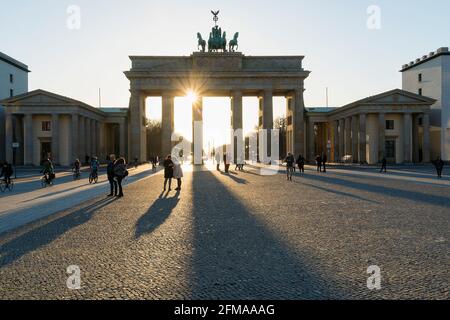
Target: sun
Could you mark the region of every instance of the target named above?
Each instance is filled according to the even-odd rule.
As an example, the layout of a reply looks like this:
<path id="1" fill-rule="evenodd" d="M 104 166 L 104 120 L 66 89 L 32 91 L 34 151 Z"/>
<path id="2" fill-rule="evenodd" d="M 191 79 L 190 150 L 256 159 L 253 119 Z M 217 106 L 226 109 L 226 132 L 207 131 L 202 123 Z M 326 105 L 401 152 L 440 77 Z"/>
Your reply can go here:
<path id="1" fill-rule="evenodd" d="M 198 99 L 198 95 L 193 90 L 189 90 L 186 95 L 186 97 L 190 103 L 194 103 Z"/>

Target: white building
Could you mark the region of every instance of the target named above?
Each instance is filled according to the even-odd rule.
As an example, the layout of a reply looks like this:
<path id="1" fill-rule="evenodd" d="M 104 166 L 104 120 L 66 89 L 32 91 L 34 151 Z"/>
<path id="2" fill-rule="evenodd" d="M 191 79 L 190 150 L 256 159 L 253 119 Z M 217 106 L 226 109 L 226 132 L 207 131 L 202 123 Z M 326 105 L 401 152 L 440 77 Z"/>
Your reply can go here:
<path id="1" fill-rule="evenodd" d="M 402 74 L 403 90 L 412 92 L 435 99 L 436 103 L 432 105 L 430 121 L 431 127 L 430 137 L 431 141 L 431 156 L 433 160 L 440 155 L 445 161 L 450 161 L 450 52 L 446 46 L 402 66 Z"/>
<path id="2" fill-rule="evenodd" d="M 1 52 L 0 53 L 0 100 L 28 92 L 28 75 L 29 71 L 28 66 L 16 60 Z M 0 105 L 0 161 L 5 159 L 5 109 Z"/>

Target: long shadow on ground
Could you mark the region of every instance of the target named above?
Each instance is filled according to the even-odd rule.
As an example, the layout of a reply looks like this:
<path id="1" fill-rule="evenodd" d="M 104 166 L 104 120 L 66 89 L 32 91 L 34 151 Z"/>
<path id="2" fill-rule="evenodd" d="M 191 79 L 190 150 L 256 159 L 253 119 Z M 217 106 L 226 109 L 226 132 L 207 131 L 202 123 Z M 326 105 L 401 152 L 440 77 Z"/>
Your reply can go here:
<path id="1" fill-rule="evenodd" d="M 315 262 L 304 253 L 289 247 L 282 241 L 282 235 L 276 235 L 262 222 L 256 218 L 257 213 L 252 212 L 237 198 L 210 172 L 193 172 L 193 251 L 190 281 L 191 295 L 192 299 L 301 299 L 315 299 L 344 298 L 350 294 L 351 290 L 344 290 L 345 285 L 341 283 L 337 285 L 332 276 L 322 271 Z"/>
<path id="2" fill-rule="evenodd" d="M 113 198 L 105 198 L 94 203 L 88 206 L 43 225 L 33 229 L 15 238 L 0 246 L 0 268 L 7 266 L 17 260 L 24 255 L 48 244 L 52 242 L 68 231 L 89 221 L 95 212 L 116 200 Z"/>

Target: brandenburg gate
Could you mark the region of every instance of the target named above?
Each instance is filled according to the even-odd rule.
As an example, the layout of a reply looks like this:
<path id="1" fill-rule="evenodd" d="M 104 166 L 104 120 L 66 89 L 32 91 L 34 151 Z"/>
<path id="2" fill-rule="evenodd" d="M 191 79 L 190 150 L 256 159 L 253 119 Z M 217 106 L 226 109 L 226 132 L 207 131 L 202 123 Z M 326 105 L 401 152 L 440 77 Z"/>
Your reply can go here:
<path id="1" fill-rule="evenodd" d="M 141 161 L 146 161 L 146 98 L 154 96 L 162 97 L 162 156 L 170 154 L 172 147 L 171 137 L 174 131 L 174 99 L 178 96 L 186 96 L 188 92 L 195 92 L 198 98 L 193 104 L 193 122 L 199 123 L 203 121 L 202 97 L 221 96 L 231 97 L 232 130 L 243 129 L 243 96 L 259 96 L 259 129 L 273 129 L 273 96 L 283 96 L 287 98 L 287 114 L 291 123 L 288 123 L 288 137 L 293 154 L 305 153 L 304 138 L 304 114 L 305 110 L 303 97 L 304 81 L 310 73 L 302 68 L 303 56 L 246 56 L 234 50 L 237 45 L 238 32 L 229 43 L 229 50 L 227 50 L 226 34 L 217 25 L 217 13 L 214 13 L 216 25 L 212 30 L 208 43 L 208 52 L 205 52 L 206 42 L 198 33 L 200 52 L 195 52 L 189 56 L 131 56 L 132 66 L 125 74 L 129 80 L 131 94 L 129 108 L 130 115 L 129 136 L 129 159 L 137 158 Z M 192 143 L 202 143 L 202 139 L 198 139 Z"/>

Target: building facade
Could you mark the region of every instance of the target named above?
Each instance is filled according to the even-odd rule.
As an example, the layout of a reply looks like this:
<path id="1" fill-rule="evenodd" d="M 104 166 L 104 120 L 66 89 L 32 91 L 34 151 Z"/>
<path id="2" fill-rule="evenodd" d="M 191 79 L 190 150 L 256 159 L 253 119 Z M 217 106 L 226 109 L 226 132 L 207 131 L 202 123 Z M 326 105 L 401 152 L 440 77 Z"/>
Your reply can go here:
<path id="1" fill-rule="evenodd" d="M 8 162 L 20 165 L 27 165 L 38 166 L 44 158 L 50 157 L 56 165 L 70 166 L 77 158 L 84 162 L 87 157 L 98 156 L 100 160 L 105 160 L 109 154 L 127 156 L 127 142 L 128 110 L 116 108 L 96 108 L 79 101 L 42 90 L 36 90 L 1 101 L 0 105 L 5 107 L 6 154 L 5 158 Z M 13 143 L 18 145 L 18 148 L 12 148 Z"/>
<path id="2" fill-rule="evenodd" d="M 12 96 L 28 92 L 28 75 L 29 71 L 28 66 L 1 52 L 0 53 L 0 100 L 12 97 Z M 5 157 L 5 109 L 0 105 L 0 159 L 4 159 Z"/>
<path id="3" fill-rule="evenodd" d="M 431 127 L 431 131 L 430 135 L 432 148 L 431 153 L 432 160 L 439 156 L 446 161 L 450 161 L 450 53 L 448 47 L 443 47 L 407 64 L 403 65 L 401 70 L 402 76 L 403 89 L 412 92 L 435 99 L 436 101 L 431 107 L 430 121 Z"/>

